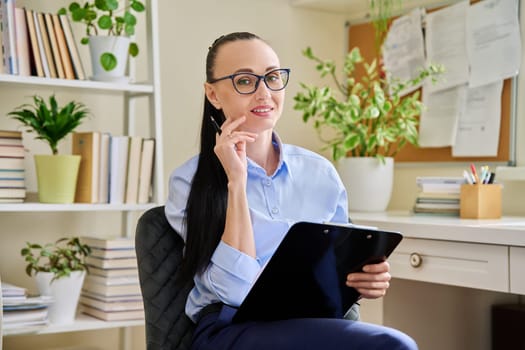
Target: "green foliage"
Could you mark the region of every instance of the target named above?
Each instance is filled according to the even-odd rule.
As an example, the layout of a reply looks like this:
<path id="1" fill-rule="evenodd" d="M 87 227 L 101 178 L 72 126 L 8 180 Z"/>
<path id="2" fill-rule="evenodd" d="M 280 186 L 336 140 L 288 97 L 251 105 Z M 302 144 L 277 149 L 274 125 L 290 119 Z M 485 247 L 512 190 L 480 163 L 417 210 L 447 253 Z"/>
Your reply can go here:
<path id="1" fill-rule="evenodd" d="M 19 121 L 27 128 L 29 132 L 34 132 L 38 135 L 37 139 L 43 140 L 49 144 L 53 154 L 58 154 L 57 143 L 79 126 L 84 118 L 88 116 L 89 112 L 83 104 L 79 102 L 71 101 L 63 107 L 59 107 L 54 95 L 49 96 L 49 105 L 41 96 L 33 95 L 34 105 L 25 104 L 18 107 L 7 115 Z"/>
<path id="2" fill-rule="evenodd" d="M 317 87 L 300 83 L 303 90 L 294 97 L 294 109 L 303 112 L 303 122 L 312 121 L 321 139 L 332 152 L 333 159 L 337 160 L 348 155 L 357 157 L 374 156 L 382 159 L 387 156 L 394 156 L 407 143 L 418 145 L 418 118 L 424 106 L 419 99 L 419 90 L 401 97 L 400 92 L 406 88 L 414 87 L 427 78 L 435 79 L 445 70 L 439 65 L 433 65 L 421 70 L 416 78 L 408 81 L 394 81 L 388 86 L 375 59 L 369 64 L 361 56 L 359 48 L 352 49 L 345 57 L 343 71 L 345 78 L 343 82 L 339 81 L 336 74 L 336 64 L 331 60 L 323 60 L 315 56 L 310 47 L 303 51 L 303 55 L 317 64 L 316 69 L 322 77 L 330 76 L 337 87 L 338 92 L 327 86 Z M 364 67 L 365 75 L 358 81 L 354 76 L 354 71 L 359 64 Z M 342 95 L 341 100 L 335 95 Z"/>
<path id="3" fill-rule="evenodd" d="M 119 10 L 119 0 L 92 0 L 85 2 L 82 7 L 78 2 L 71 2 L 68 9 L 73 21 L 82 23 L 86 25 L 86 36 L 81 39 L 81 44 L 88 44 L 90 35 L 101 35 L 98 30 L 105 31 L 106 35 L 121 36 L 133 36 L 135 33 L 135 28 L 137 21 L 135 13 L 145 12 L 145 7 L 144 3 L 138 0 L 130 0 L 128 5 Z M 106 52 L 102 56 L 100 61 L 102 66 L 106 71 L 110 71 L 116 67 L 116 58 L 114 54 L 110 52 Z M 136 57 L 139 52 L 138 46 L 134 41 L 130 45 L 128 52 L 132 57 Z M 57 12 L 60 14 L 67 14 L 67 8 L 62 8 Z"/>
<path id="4" fill-rule="evenodd" d="M 374 27 L 375 41 L 376 48 L 379 53 L 382 44 L 388 32 L 389 22 L 390 18 L 394 15 L 395 10 L 402 10 L 403 0 L 370 0 L 369 4 L 370 12 L 372 23 Z"/>
<path id="5" fill-rule="evenodd" d="M 20 253 L 24 257 L 27 264 L 25 270 L 27 275 L 30 276 L 39 272 L 50 272 L 54 274 L 52 281 L 64 277 L 69 276 L 72 271 L 89 271 L 84 259 L 91 253 L 91 248 L 87 245 L 81 243 L 78 237 L 62 238 L 53 243 L 49 243 L 44 245 L 26 242 L 26 246 L 22 248 Z"/>

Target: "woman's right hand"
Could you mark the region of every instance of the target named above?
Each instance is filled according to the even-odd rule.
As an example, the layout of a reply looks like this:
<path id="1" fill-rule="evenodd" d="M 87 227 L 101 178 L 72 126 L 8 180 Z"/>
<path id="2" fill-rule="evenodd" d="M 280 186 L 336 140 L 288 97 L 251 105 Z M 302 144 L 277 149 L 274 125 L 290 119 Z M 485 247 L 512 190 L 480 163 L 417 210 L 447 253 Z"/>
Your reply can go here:
<path id="1" fill-rule="evenodd" d="M 255 142 L 257 137 L 256 133 L 238 130 L 239 126 L 243 124 L 247 117 L 243 116 L 235 119 L 228 117 L 221 127 L 221 134 L 216 134 L 216 143 L 214 150 L 222 165 L 230 182 L 236 180 L 241 180 L 246 183 L 247 173 L 246 142 Z"/>

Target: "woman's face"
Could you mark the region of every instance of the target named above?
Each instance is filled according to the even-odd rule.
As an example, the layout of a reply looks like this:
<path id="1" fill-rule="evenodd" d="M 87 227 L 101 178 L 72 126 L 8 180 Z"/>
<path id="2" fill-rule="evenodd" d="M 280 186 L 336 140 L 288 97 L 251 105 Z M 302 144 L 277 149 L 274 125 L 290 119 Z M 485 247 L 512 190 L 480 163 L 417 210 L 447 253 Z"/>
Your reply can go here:
<path id="1" fill-rule="evenodd" d="M 239 129 L 257 133 L 273 129 L 282 112 L 285 93 L 284 90 L 275 91 L 269 90 L 262 78 L 254 94 L 241 94 L 236 91 L 230 78 L 212 83 L 206 83 L 205 87 L 208 100 L 217 108 L 222 110 L 227 118 L 238 118 L 246 115 L 246 120 Z M 261 40 L 255 39 L 251 40 L 239 40 L 223 44 L 218 50 L 215 63 L 214 74 L 215 79 L 241 72 L 252 73 L 258 75 L 263 75 L 277 68 L 281 68 L 278 57 L 271 47 Z"/>

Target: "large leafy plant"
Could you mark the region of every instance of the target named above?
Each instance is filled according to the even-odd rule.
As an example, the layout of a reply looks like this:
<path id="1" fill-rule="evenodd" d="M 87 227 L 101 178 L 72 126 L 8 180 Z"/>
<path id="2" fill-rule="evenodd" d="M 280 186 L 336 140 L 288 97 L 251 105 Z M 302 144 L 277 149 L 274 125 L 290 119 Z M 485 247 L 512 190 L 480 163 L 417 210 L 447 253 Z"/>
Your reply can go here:
<path id="1" fill-rule="evenodd" d="M 82 120 L 88 116 L 89 112 L 83 103 L 72 101 L 68 103 L 63 107 L 59 107 L 54 95 L 49 96 L 49 104 L 41 97 L 36 94 L 33 98 L 34 105 L 25 104 L 18 107 L 13 111 L 8 113 L 9 116 L 21 122 L 29 131 L 37 134 L 36 138 L 43 140 L 48 143 L 54 155 L 58 154 L 58 143 L 65 137 L 81 124 Z"/>
<path id="2" fill-rule="evenodd" d="M 439 65 L 433 65 L 421 70 L 416 78 L 406 81 L 387 81 L 376 59 L 369 63 L 365 62 L 357 46 L 346 55 L 343 68 L 344 80 L 340 81 L 337 76 L 335 63 L 331 60 L 323 60 L 315 56 L 311 48 L 303 50 L 304 56 L 317 63 L 316 68 L 322 77 L 330 76 L 335 84 L 336 90 L 328 86 L 310 86 L 301 82 L 302 90 L 295 97 L 294 109 L 303 111 L 303 122 L 312 121 L 321 139 L 332 152 L 333 159 L 337 160 L 348 155 L 356 157 L 374 156 L 382 159 L 386 156 L 394 156 L 407 143 L 418 145 L 418 117 L 424 107 L 419 98 L 420 94 L 418 90 L 401 97 L 401 92 L 408 88 L 418 86 L 426 77 L 434 80 L 444 69 Z M 365 75 L 358 80 L 354 74 L 359 65 L 364 67 Z"/>
<path id="3" fill-rule="evenodd" d="M 26 242 L 26 246 L 22 248 L 20 253 L 24 257 L 27 264 L 25 270 L 27 275 L 31 276 L 40 272 L 50 272 L 54 274 L 53 280 L 65 277 L 70 275 L 72 271 L 81 271 L 88 270 L 85 259 L 91 252 L 91 248 L 87 245 L 82 243 L 78 237 L 73 237 L 69 238 L 62 238 L 53 243 L 49 243 L 44 245 L 34 243 Z"/>
<path id="4" fill-rule="evenodd" d="M 73 21 L 83 23 L 86 27 L 86 36 L 81 39 L 81 44 L 88 44 L 90 35 L 101 35 L 103 33 L 109 36 L 133 36 L 135 33 L 135 27 L 137 23 L 136 13 L 145 12 L 145 7 L 144 3 L 138 0 L 130 0 L 128 5 L 122 8 L 119 7 L 119 0 L 96 0 L 92 1 L 86 1 L 83 6 L 76 2 L 72 2 L 67 9 L 62 7 L 58 12 L 60 14 L 67 14 L 68 9 Z M 117 58 L 112 52 L 104 52 L 100 58 L 100 62 L 103 68 L 107 71 L 113 70 L 117 65 Z M 135 57 L 139 54 L 139 49 L 136 42 L 131 42 L 129 48 L 128 52 L 130 56 Z"/>

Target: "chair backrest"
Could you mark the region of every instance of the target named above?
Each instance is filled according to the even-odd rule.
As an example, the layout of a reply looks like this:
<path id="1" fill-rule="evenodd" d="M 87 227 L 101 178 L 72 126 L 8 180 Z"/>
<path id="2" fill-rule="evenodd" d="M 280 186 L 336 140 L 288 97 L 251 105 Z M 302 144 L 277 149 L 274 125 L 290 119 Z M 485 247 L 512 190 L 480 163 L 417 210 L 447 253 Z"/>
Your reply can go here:
<path id="1" fill-rule="evenodd" d="M 185 350 L 190 348 L 193 333 L 195 325 L 185 314 L 185 305 L 188 293 L 193 286 L 193 282 L 182 283 L 177 279 L 179 272 L 179 267 L 182 260 L 184 244 L 183 239 L 172 229 L 165 216 L 164 205 L 147 210 L 139 219 L 136 230 L 135 242 L 140 282 L 144 304 L 147 350 Z"/>

